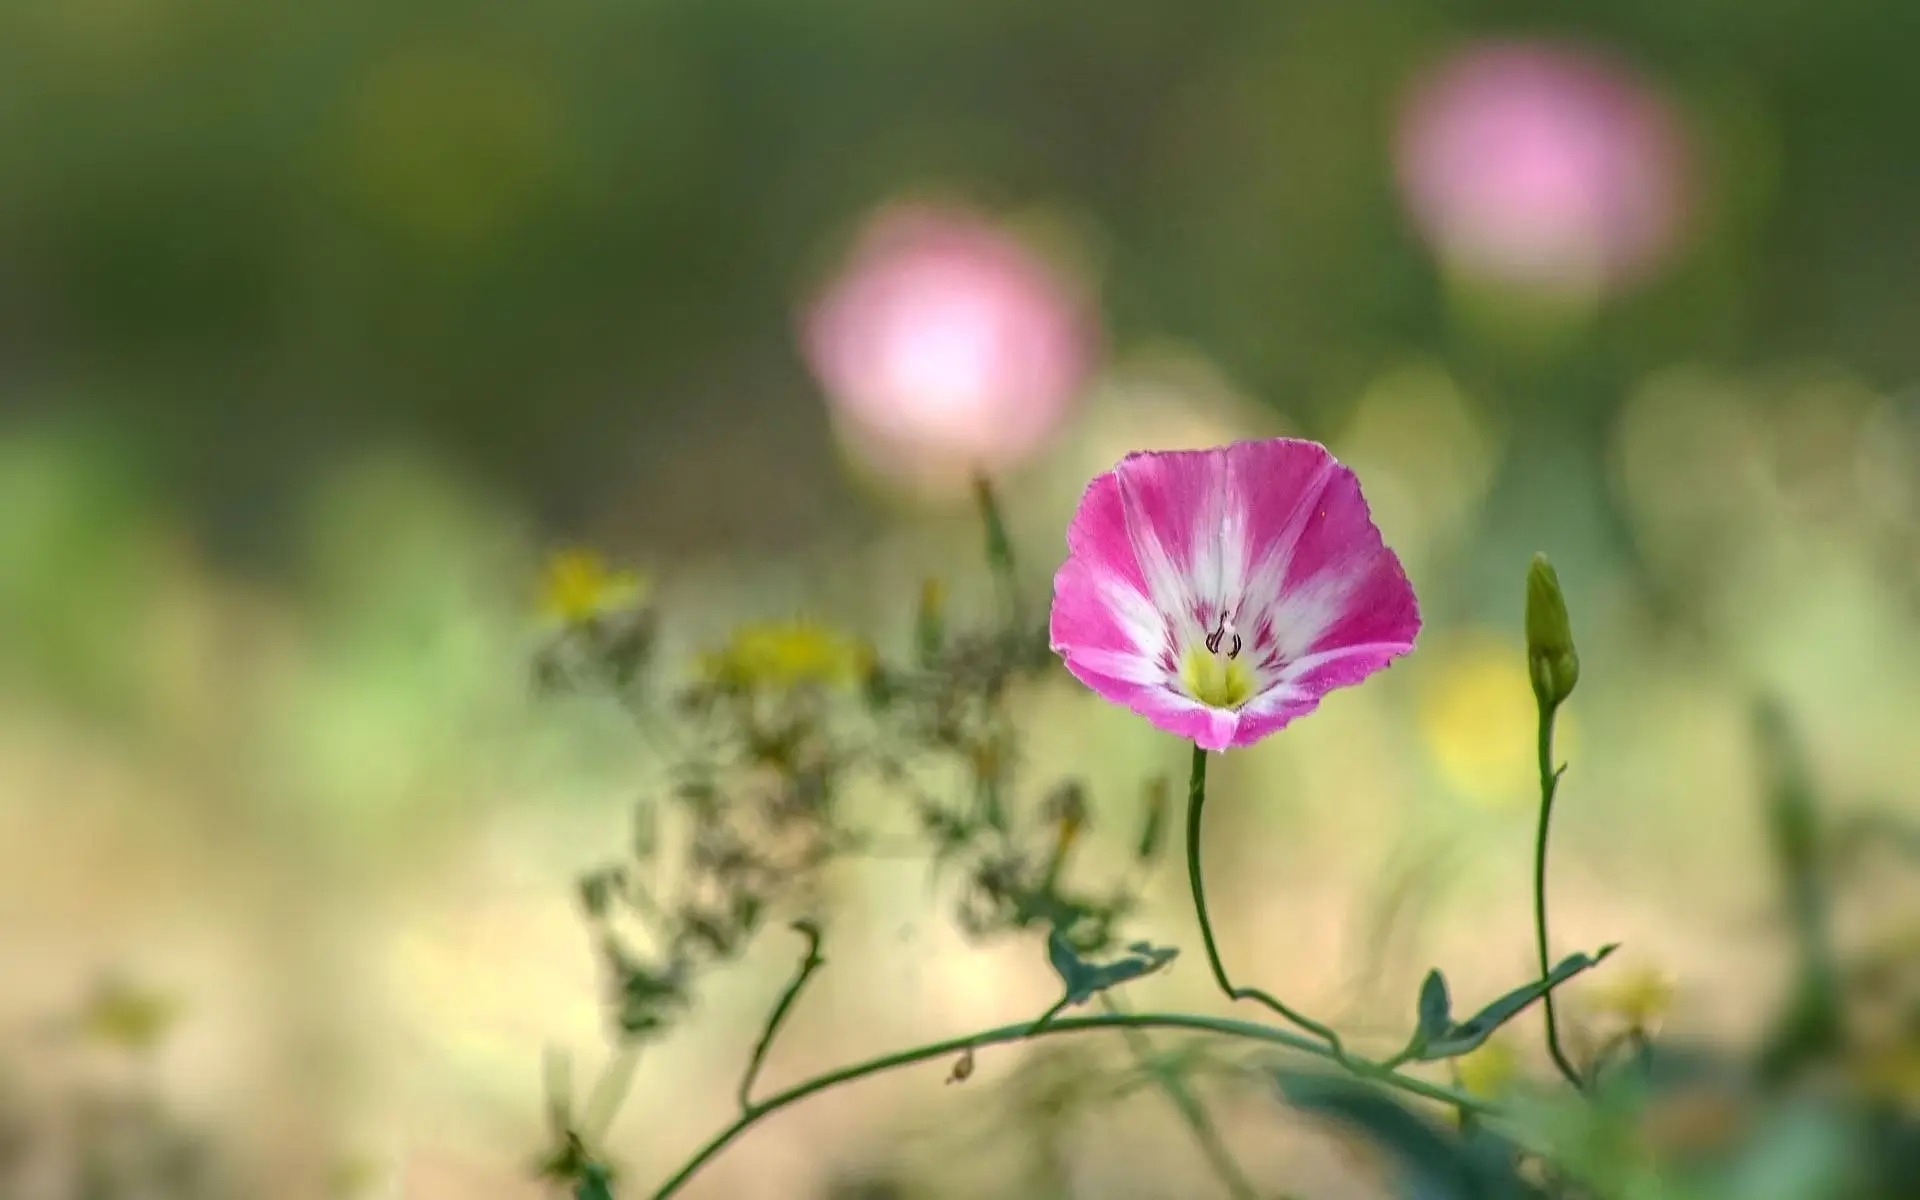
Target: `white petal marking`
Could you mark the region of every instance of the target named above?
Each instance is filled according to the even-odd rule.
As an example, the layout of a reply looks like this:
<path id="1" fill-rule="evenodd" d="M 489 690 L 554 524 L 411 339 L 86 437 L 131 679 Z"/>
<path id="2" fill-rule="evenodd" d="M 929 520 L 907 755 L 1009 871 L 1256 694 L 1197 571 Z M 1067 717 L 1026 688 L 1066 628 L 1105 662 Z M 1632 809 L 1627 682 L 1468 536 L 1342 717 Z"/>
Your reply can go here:
<path id="1" fill-rule="evenodd" d="M 1250 614 L 1271 611 L 1281 599 L 1280 594 L 1297 547 L 1308 522 L 1318 510 L 1338 464 L 1329 457 L 1321 465 L 1315 476 L 1304 488 L 1277 536 L 1263 551 L 1249 573 L 1245 586 L 1245 604 Z"/>
<path id="2" fill-rule="evenodd" d="M 1142 511 L 1139 499 L 1124 470 L 1118 473 L 1126 527 L 1154 606 L 1178 630 L 1193 623 L 1189 611 L 1192 607 L 1193 591 L 1191 583 L 1175 563 L 1150 522 Z"/>
<path id="3" fill-rule="evenodd" d="M 1350 645 L 1306 655 L 1284 663 L 1277 676 L 1280 687 L 1288 687 L 1312 671 L 1329 663 L 1349 657 L 1403 652 L 1406 648 L 1405 643 L 1391 643 L 1377 642 Z"/>
<path id="4" fill-rule="evenodd" d="M 1167 635 L 1167 620 L 1155 604 L 1124 579 L 1116 575 L 1100 579 L 1099 589 L 1102 600 L 1121 626 L 1140 655 L 1156 659 L 1165 646 Z"/>
<path id="5" fill-rule="evenodd" d="M 1074 663 L 1088 670 L 1122 682 L 1140 685 L 1162 685 L 1168 682 L 1167 677 L 1156 659 L 1120 651 L 1081 648 L 1073 650 L 1070 656 Z"/>
<path id="6" fill-rule="evenodd" d="M 1237 608 L 1243 601 L 1251 552 L 1246 506 L 1241 500 L 1252 481 L 1241 480 L 1232 455 L 1222 455 L 1223 469 L 1215 476 L 1204 516 L 1205 528 L 1196 535 L 1212 548 L 1212 575 L 1204 576 L 1214 588 L 1211 598 L 1221 610 Z"/>
<path id="7" fill-rule="evenodd" d="M 1242 711 L 1258 715 L 1267 715 L 1287 705 L 1311 698 L 1311 693 L 1296 688 L 1289 683 L 1283 681 L 1275 684 L 1257 695 L 1245 706 Z"/>
<path id="8" fill-rule="evenodd" d="M 1276 648 L 1283 662 L 1291 662 L 1306 656 L 1310 649 L 1340 618 L 1348 600 L 1362 580 L 1362 573 L 1345 564 L 1336 564 L 1282 594 L 1269 610 L 1272 618 Z"/>

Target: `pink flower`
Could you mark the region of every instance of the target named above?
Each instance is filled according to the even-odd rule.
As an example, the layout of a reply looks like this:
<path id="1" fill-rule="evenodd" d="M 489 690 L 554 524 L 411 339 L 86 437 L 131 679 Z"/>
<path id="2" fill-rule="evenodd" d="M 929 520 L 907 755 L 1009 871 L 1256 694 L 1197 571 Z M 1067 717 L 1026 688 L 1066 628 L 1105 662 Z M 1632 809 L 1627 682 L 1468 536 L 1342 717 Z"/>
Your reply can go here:
<path id="1" fill-rule="evenodd" d="M 1007 469 L 1041 449 L 1072 409 L 1091 365 L 1096 331 L 1074 287 L 1010 233 L 964 210 L 911 206 L 884 210 L 872 221 L 840 272 L 810 306 L 804 321 L 803 350 L 851 440 L 877 467 L 898 475 Z"/>
<path id="2" fill-rule="evenodd" d="M 1686 205 L 1688 152 L 1679 122 L 1659 94 L 1620 64 L 1595 52 L 1544 42 L 1513 42 L 1476 46 L 1442 63 L 1412 89 L 1402 117 L 1397 154 L 1401 187 L 1415 222 L 1443 257 L 1467 272 L 1526 286 L 1612 286 L 1643 275 L 1665 257 L 1678 239 Z"/>
<path id="3" fill-rule="evenodd" d="M 1316 708 L 1325 692 L 1358 683 L 1411 650 L 1420 625 L 1417 601 L 1398 559 L 1384 546 L 1354 474 L 1317 442 L 1280 438 L 1200 451 L 1134 453 L 1092 481 L 1068 529 L 1069 558 L 1056 574 L 1050 641 L 1072 673 L 1104 698 L 1129 707 L 1155 724 L 1210 751 L 1251 744 Z"/>

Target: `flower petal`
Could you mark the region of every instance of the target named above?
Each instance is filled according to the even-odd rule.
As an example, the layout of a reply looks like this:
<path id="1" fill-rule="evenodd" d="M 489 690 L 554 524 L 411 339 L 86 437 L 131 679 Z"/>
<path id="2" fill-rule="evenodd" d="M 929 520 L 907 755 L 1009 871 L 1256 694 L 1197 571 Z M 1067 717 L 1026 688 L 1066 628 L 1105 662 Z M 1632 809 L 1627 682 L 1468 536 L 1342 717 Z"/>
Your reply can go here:
<path id="1" fill-rule="evenodd" d="M 1353 474 L 1316 443 L 1274 438 L 1205 451 L 1136 453 L 1091 483 L 1069 530 L 1070 557 L 1056 575 L 1050 640 L 1073 674 L 1098 693 L 1209 751 L 1250 744 L 1316 708 L 1325 692 L 1358 683 L 1411 649 L 1420 624 L 1417 601 L 1397 558 L 1384 546 Z M 1238 710 L 1202 704 L 1181 681 L 1179 662 L 1226 612 L 1234 614 L 1262 690 Z"/>
<path id="2" fill-rule="evenodd" d="M 1316 710 L 1327 692 L 1358 684 L 1413 648 L 1408 643 L 1367 643 L 1309 655 L 1283 666 L 1276 683 L 1243 708 L 1233 745 L 1248 745 L 1284 728 L 1293 721 Z"/>
<path id="3" fill-rule="evenodd" d="M 1157 727 L 1210 751 L 1222 750 L 1243 743 L 1238 734 L 1242 720 L 1242 712 L 1206 706 L 1164 685 L 1140 685 L 1103 675 L 1069 659 L 1067 667 L 1076 678 L 1107 700 L 1131 709 Z"/>
<path id="4" fill-rule="evenodd" d="M 1250 745 L 1284 728 L 1293 721 L 1311 713 L 1319 706 L 1322 695 L 1303 691 L 1281 684 L 1259 695 L 1239 712 L 1239 720 L 1231 745 L 1236 747 Z"/>
<path id="5" fill-rule="evenodd" d="M 1296 660 L 1308 654 L 1378 642 L 1411 648 L 1421 624 L 1417 598 L 1396 555 L 1384 545 L 1352 471 L 1339 466 L 1328 482 L 1317 510 L 1306 524 L 1290 560 L 1280 602 L 1296 620 L 1288 660 Z"/>
<path id="6" fill-rule="evenodd" d="M 1245 547 L 1246 562 L 1254 569 L 1273 568 L 1284 578 L 1284 568 L 1334 476 L 1345 470 L 1321 444 L 1298 439 L 1278 438 L 1237 442 L 1227 448 L 1230 500 L 1234 513 L 1233 525 Z"/>
<path id="7" fill-rule="evenodd" d="M 1167 623 L 1150 599 L 1127 533 L 1118 481 L 1111 473 L 1094 479 L 1068 529 L 1069 557 L 1056 574 L 1050 621 L 1050 643 L 1069 663 L 1084 662 L 1100 674 L 1140 683 L 1167 677 L 1170 668 L 1159 662 L 1166 650 Z"/>
<path id="8" fill-rule="evenodd" d="M 1245 569 L 1223 556 L 1221 530 L 1232 516 L 1228 498 L 1228 463 L 1225 449 L 1198 451 L 1142 452 L 1128 455 L 1114 470 L 1123 502 L 1126 528 L 1155 607 L 1182 625 L 1207 626 L 1226 595 L 1229 567 L 1237 574 Z"/>

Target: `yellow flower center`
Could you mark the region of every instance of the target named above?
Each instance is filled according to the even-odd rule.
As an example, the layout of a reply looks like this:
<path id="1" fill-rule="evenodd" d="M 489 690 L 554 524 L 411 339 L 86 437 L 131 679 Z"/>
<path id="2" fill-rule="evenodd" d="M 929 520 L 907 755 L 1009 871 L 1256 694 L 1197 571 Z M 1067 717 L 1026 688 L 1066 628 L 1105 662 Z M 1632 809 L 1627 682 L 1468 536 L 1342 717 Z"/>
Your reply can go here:
<path id="1" fill-rule="evenodd" d="M 1251 667 L 1238 657 L 1242 644 L 1227 615 L 1223 614 L 1218 628 L 1201 643 L 1188 651 L 1181 665 L 1180 678 L 1189 695 L 1203 704 L 1220 709 L 1237 709 L 1251 699 L 1255 690 L 1255 680 Z"/>

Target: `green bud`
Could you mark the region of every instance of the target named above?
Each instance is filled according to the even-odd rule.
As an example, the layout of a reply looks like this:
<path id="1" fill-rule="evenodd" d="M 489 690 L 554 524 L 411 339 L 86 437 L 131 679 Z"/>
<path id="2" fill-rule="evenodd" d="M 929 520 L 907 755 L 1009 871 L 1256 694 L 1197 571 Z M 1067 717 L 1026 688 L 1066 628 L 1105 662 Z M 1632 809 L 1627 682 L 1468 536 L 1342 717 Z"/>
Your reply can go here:
<path id="1" fill-rule="evenodd" d="M 1011 542 L 993 485 L 985 474 L 976 474 L 973 482 L 974 498 L 985 528 L 987 556 L 994 573 L 1005 581 L 1011 581 L 1014 571 L 1014 562 Z"/>
<path id="2" fill-rule="evenodd" d="M 930 577 L 923 582 L 916 618 L 916 646 L 922 664 L 930 664 L 936 660 L 944 649 L 946 640 L 946 587 L 941 579 Z"/>
<path id="3" fill-rule="evenodd" d="M 1571 695 L 1579 679 L 1579 663 L 1564 597 L 1555 570 L 1544 554 L 1535 553 L 1528 570 L 1525 627 L 1530 677 L 1537 700 L 1544 706 L 1557 707 Z"/>

